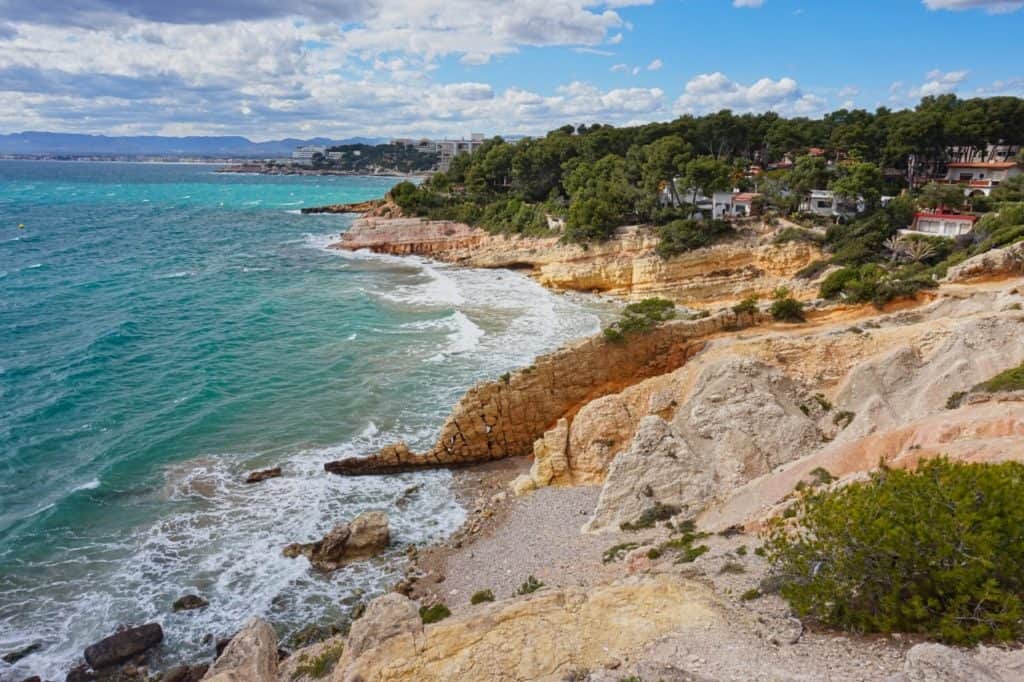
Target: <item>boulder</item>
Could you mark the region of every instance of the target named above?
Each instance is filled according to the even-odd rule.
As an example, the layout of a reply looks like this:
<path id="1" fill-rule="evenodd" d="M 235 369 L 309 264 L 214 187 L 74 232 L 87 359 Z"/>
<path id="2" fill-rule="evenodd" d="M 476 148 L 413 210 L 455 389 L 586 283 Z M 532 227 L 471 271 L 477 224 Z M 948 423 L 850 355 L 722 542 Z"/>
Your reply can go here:
<path id="1" fill-rule="evenodd" d="M 975 661 L 968 652 L 939 644 L 926 643 L 916 645 L 909 650 L 906 656 L 903 674 L 897 678 L 902 682 L 1004 682 L 1003 678 L 987 667 Z"/>
<path id="2" fill-rule="evenodd" d="M 423 626 L 416 603 L 400 594 L 392 592 L 375 599 L 368 605 L 363 616 L 354 622 L 351 627 L 346 653 L 346 658 L 354 659 L 383 641 L 400 636 L 416 637 L 422 632 Z"/>
<path id="3" fill-rule="evenodd" d="M 282 467 L 276 467 L 250 472 L 245 481 L 245 483 L 250 484 L 258 483 L 269 479 L 282 476 Z"/>
<path id="4" fill-rule="evenodd" d="M 252 618 L 245 625 L 231 640 L 223 652 L 206 673 L 202 679 L 217 682 L 276 682 L 278 666 L 278 645 L 275 630 L 265 621 L 258 618 Z"/>
<path id="5" fill-rule="evenodd" d="M 181 597 L 174 602 L 172 607 L 175 612 L 193 610 L 205 608 L 210 603 L 205 599 L 195 594 L 189 594 Z"/>
<path id="6" fill-rule="evenodd" d="M 163 640 L 163 631 L 161 625 L 157 623 L 150 623 L 144 625 L 123 630 L 87 647 L 84 652 L 84 657 L 89 666 L 96 670 L 120 663 L 155 646 Z"/>
<path id="7" fill-rule="evenodd" d="M 350 523 L 337 525 L 319 541 L 312 543 L 292 543 L 283 548 L 283 555 L 290 558 L 306 556 L 314 567 L 322 571 L 330 572 L 353 560 L 369 557 L 386 548 L 390 543 L 389 522 L 388 516 L 383 512 L 374 511 L 361 514 Z"/>
<path id="8" fill-rule="evenodd" d="M 1024 242 L 1019 242 L 1004 248 L 991 250 L 968 259 L 961 263 L 950 268 L 947 274 L 946 281 L 954 283 L 985 279 L 1016 276 L 1024 273 Z"/>

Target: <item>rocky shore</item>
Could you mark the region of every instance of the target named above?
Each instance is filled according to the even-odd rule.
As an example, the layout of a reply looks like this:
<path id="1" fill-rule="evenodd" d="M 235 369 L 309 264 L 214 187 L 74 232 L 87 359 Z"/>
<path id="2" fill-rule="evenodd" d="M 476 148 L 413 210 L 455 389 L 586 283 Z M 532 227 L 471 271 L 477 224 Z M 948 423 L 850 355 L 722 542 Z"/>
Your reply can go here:
<path id="1" fill-rule="evenodd" d="M 707 313 L 669 322 L 616 344 L 600 336 L 579 341 L 495 380 L 477 384 L 455 406 L 432 449 L 416 454 L 401 442 L 377 452 L 324 465 L 331 475 L 380 475 L 441 466 L 455 468 L 455 487 L 469 517 L 460 532 L 434 547 L 409 547 L 405 579 L 355 613 L 347 630 L 286 653 L 269 623 L 253 618 L 211 663 L 174 669 L 155 679 L 271 682 L 405 680 L 577 680 L 594 682 L 752 680 L 1002 681 L 1024 680 L 1024 651 L 1018 647 L 955 648 L 908 636 L 860 636 L 817 629 L 797 619 L 781 595 L 762 550 L 764 522 L 782 513 L 796 488 L 809 485 L 845 486 L 880 465 L 903 469 L 939 455 L 966 462 L 1024 461 L 1024 399 L 1019 392 L 979 393 L 979 383 L 1024 361 L 1024 272 L 1016 252 L 988 254 L 956 266 L 936 293 L 888 306 L 813 307 L 805 324 L 778 324 L 762 311 L 736 313 L 729 303 L 786 283 L 808 299 L 814 287 L 792 279 L 795 272 L 821 255 L 808 244 L 775 245 L 755 228 L 744 240 L 655 264 L 649 234 L 640 228 L 625 230 L 610 244 L 585 250 L 551 240 L 504 238 L 463 226 L 383 217 L 391 211 L 379 203 L 346 234 L 336 248 L 419 255 L 476 267 L 521 267 L 552 288 L 607 291 L 630 299 L 663 294 Z M 284 551 L 328 571 L 386 545 L 386 522 L 367 517 Z M 113 650 L 120 675 L 139 672 L 145 649 L 159 644 L 154 629 L 121 636 L 127 648 L 101 643 L 95 654 Z M 152 642 L 136 652 L 132 642 Z"/>

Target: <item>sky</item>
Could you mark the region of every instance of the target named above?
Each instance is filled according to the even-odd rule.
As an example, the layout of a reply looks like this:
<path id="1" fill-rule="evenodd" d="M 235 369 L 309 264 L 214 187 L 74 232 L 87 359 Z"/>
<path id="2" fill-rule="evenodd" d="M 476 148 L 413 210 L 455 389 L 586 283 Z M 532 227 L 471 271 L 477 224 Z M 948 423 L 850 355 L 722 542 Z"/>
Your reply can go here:
<path id="1" fill-rule="evenodd" d="M 444 136 L 539 134 L 565 124 L 637 124 L 724 109 L 816 117 L 838 108 L 910 107 L 925 95 L 956 93 L 961 96 L 1024 95 L 1024 0 L 235 0 L 0 0 L 0 133 L 40 130 L 118 135 L 244 135 L 256 141 L 285 137 Z"/>

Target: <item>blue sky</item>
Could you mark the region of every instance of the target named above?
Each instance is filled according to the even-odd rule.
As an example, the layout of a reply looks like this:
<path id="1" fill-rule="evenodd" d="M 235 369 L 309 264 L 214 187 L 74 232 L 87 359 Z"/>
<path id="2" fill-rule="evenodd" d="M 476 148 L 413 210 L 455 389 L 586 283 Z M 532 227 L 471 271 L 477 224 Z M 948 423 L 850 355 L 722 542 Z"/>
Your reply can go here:
<path id="1" fill-rule="evenodd" d="M 59 4 L 0 0 L 0 131 L 49 130 L 114 134 L 242 134 L 258 140 L 291 135 L 464 135 L 470 133 L 539 133 L 566 123 L 637 123 L 726 108 L 814 116 L 842 107 L 912 107 L 922 95 L 955 92 L 964 97 L 992 94 L 1024 95 L 1024 0 L 287 0 L 244 0 L 214 3 L 203 0 L 66 0 Z"/>

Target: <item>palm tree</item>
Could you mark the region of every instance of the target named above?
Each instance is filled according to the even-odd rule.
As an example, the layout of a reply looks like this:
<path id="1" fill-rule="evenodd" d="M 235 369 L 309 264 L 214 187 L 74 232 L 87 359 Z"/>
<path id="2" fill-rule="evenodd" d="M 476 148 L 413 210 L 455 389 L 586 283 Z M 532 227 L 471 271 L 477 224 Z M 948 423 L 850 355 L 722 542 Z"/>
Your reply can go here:
<path id="1" fill-rule="evenodd" d="M 903 238 L 894 236 L 887 239 L 883 245 L 887 251 L 889 251 L 891 260 L 894 261 L 901 260 L 906 248 L 906 243 Z"/>
<path id="2" fill-rule="evenodd" d="M 933 257 L 937 252 L 934 246 L 922 239 L 918 239 L 907 242 L 903 249 L 903 255 L 909 260 L 914 263 L 919 263 Z"/>

